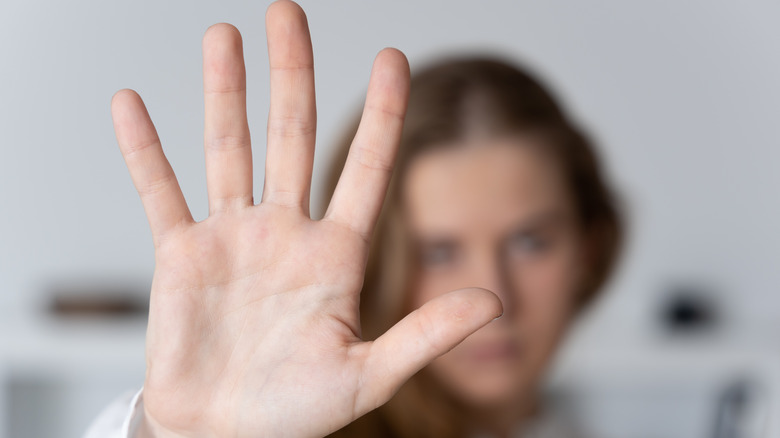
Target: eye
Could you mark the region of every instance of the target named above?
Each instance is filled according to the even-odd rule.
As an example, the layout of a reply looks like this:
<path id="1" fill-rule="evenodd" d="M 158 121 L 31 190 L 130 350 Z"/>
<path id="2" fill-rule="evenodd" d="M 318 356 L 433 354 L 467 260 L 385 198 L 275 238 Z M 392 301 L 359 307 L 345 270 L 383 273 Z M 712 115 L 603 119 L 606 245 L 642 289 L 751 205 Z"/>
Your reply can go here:
<path id="1" fill-rule="evenodd" d="M 549 248 L 550 244 L 549 240 L 537 233 L 529 232 L 518 232 L 510 237 L 507 242 L 507 250 L 511 253 L 521 255 L 529 255 L 540 254 Z"/>

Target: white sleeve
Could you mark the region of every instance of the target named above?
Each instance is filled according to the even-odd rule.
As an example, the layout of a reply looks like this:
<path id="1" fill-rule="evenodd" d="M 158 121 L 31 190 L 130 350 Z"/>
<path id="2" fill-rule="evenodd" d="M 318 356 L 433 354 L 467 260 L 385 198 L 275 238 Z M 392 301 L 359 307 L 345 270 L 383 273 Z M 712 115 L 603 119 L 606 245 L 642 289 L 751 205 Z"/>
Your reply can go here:
<path id="1" fill-rule="evenodd" d="M 143 415 L 143 410 L 142 389 L 134 393 L 130 391 L 114 401 L 104 409 L 90 425 L 83 438 L 133 438 L 135 437 Z"/>

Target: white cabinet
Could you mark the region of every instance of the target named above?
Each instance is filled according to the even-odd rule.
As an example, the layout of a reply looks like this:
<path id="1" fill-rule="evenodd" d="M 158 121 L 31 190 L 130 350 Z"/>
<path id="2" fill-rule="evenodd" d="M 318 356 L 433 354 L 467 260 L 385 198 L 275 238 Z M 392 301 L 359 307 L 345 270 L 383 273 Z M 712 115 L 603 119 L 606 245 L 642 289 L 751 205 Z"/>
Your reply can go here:
<path id="1" fill-rule="evenodd" d="M 129 390 L 137 390 L 143 383 L 144 369 L 144 343 L 145 321 L 133 320 L 116 321 L 96 320 L 76 323 L 28 320 L 26 324 L 14 324 L 12 329 L 5 329 L 0 344 L 0 438 L 80 438 L 91 421 L 111 400 Z"/>

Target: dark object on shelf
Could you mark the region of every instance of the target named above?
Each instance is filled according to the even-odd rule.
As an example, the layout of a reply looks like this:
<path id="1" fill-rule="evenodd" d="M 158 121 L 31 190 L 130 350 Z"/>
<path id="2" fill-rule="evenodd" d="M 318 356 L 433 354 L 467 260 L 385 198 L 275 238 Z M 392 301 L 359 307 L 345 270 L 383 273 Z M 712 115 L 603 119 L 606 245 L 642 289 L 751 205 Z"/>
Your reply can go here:
<path id="1" fill-rule="evenodd" d="M 76 317 L 105 316 L 116 317 L 145 317 L 148 313 L 148 292 L 127 284 L 106 284 L 109 282 L 81 282 L 50 288 L 49 298 L 46 311 L 54 316 L 71 318 Z"/>
<path id="2" fill-rule="evenodd" d="M 667 297 L 662 306 L 661 311 L 662 322 L 665 329 L 674 332 L 696 332 L 707 331 L 715 328 L 718 321 L 717 310 L 712 296 L 704 291 L 690 288 L 679 288 L 673 290 Z"/>

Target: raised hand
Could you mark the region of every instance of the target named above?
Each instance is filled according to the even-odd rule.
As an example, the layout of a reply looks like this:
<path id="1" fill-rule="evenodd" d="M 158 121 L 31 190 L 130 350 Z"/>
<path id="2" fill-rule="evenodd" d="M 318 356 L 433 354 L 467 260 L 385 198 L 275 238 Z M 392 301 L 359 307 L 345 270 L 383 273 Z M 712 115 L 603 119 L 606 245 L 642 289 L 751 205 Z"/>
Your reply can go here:
<path id="1" fill-rule="evenodd" d="M 408 65 L 403 54 L 391 48 L 381 51 L 374 62 L 362 119 L 340 181 L 324 219 L 314 222 L 309 215 L 309 198 L 316 126 L 312 50 L 305 16 L 297 4 L 281 0 L 267 10 L 267 28 L 271 73 L 271 101 L 268 125 L 266 177 L 262 203 L 253 204 L 250 139 L 245 106 L 245 74 L 240 34 L 230 24 L 211 26 L 204 38 L 205 147 L 210 215 L 201 222 L 194 222 L 141 99 L 132 90 L 119 91 L 111 102 L 117 140 L 148 216 L 156 251 L 156 268 L 152 287 L 147 343 L 147 371 L 144 389 L 144 433 L 155 436 L 319 436 L 332 432 L 387 401 L 409 376 L 501 313 L 499 300 L 489 292 L 476 289 L 453 292 L 424 305 L 374 342 L 361 341 L 358 306 L 370 238 L 389 181 L 403 120 L 409 83 Z"/>

